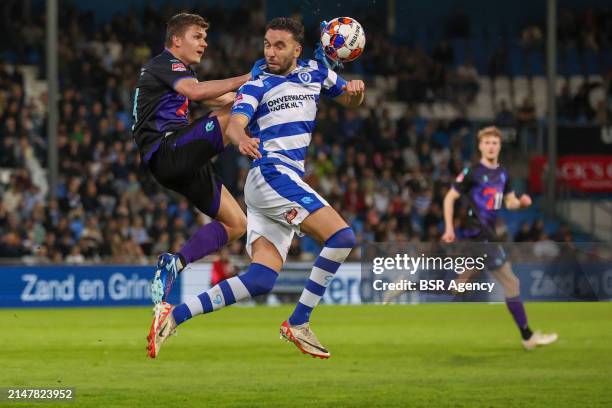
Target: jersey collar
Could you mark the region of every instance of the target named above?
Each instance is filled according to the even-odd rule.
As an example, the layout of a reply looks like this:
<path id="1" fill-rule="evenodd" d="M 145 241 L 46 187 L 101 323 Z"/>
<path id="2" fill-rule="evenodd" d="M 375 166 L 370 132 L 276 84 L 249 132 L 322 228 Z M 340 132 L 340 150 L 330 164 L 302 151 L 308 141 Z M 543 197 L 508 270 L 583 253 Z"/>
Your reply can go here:
<path id="1" fill-rule="evenodd" d="M 169 49 L 165 47 L 163 52 L 166 53 L 174 59 L 175 59 L 178 61 L 179 61 L 185 65 L 185 66 L 190 68 L 190 65 L 186 63 L 172 53 Z"/>
<path id="2" fill-rule="evenodd" d="M 483 163 L 483 160 L 480 160 L 480 165 L 485 168 L 490 170 L 494 170 L 500 167 L 499 161 L 495 166 L 486 165 L 488 164 Z"/>

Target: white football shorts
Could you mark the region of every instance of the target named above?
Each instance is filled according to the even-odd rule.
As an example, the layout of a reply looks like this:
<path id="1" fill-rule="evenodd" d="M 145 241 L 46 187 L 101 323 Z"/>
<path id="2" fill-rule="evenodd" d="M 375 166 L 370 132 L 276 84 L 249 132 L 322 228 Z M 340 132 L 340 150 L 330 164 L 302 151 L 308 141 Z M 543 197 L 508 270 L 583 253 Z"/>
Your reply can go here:
<path id="1" fill-rule="evenodd" d="M 300 225 L 307 216 L 319 209 L 330 205 L 293 171 L 283 165 L 264 164 L 251 168 L 248 174 L 244 190 L 245 200 L 247 207 L 247 237 L 246 248 L 248 255 L 252 256 L 252 243 L 260 237 L 264 237 L 276 247 L 284 262 L 286 258 L 293 237 L 296 232 L 300 235 Z"/>

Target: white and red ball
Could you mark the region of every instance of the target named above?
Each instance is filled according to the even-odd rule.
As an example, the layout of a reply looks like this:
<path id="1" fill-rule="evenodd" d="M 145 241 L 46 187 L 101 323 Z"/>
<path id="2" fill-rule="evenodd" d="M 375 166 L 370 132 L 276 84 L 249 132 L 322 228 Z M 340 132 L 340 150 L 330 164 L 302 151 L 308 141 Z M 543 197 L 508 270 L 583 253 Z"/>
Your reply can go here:
<path id="1" fill-rule="evenodd" d="M 352 61 L 358 58 L 363 52 L 366 40 L 365 33 L 362 26 L 355 19 L 348 17 L 338 17 L 328 22 L 321 32 L 321 41 L 325 54 L 332 60 L 344 63 Z"/>

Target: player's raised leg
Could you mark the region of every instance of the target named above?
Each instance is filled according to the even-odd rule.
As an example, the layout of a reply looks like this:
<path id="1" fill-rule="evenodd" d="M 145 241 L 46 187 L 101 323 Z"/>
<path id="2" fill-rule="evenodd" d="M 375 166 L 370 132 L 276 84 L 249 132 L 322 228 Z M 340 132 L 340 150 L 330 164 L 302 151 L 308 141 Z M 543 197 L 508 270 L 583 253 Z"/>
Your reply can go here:
<path id="1" fill-rule="evenodd" d="M 155 358 L 158 354 L 161 346 L 169 336 L 173 335 L 179 325 L 198 315 L 212 312 L 233 304 L 241 300 L 270 292 L 273 287 L 282 266 L 283 261 L 275 247 L 265 238 L 261 237 L 254 242 L 252 248 L 253 260 L 246 273 L 223 281 L 199 295 L 188 298 L 186 302 L 175 307 L 165 302 L 158 303 L 154 309 L 155 316 L 148 337 L 148 353 L 151 358 Z"/>
<path id="2" fill-rule="evenodd" d="M 313 356 L 324 358 L 328 358 L 331 354 L 320 342 L 310 328 L 309 320 L 312 312 L 319 302 L 338 269 L 348 256 L 355 244 L 355 236 L 352 230 L 335 210 L 329 206 L 325 206 L 305 218 L 301 225 L 301 230 L 325 245 L 315 261 L 308 281 L 292 315 L 281 325 L 281 335 L 287 339 L 293 341 L 300 350 Z"/>
<path id="3" fill-rule="evenodd" d="M 152 299 L 154 303 L 165 301 L 176 279 L 185 266 L 218 250 L 228 243 L 244 235 L 246 228 L 246 217 L 239 205 L 229 192 L 223 185 L 219 184 L 220 188 L 217 199 L 213 203 L 216 213 L 215 220 L 199 228 L 195 233 L 176 254 L 165 253 L 159 257 L 157 267 L 152 285 Z"/>
<path id="4" fill-rule="evenodd" d="M 211 165 L 198 163 L 198 160 L 206 161 L 222 151 L 225 143 L 223 135 L 229 121 L 229 104 L 202 119 L 201 123 L 176 136 L 171 140 L 173 163 L 179 162 L 177 173 L 190 175 L 186 182 L 179 184 L 174 181 L 167 182 L 166 186 L 182 194 L 202 212 L 212 217 L 215 220 L 199 228 L 177 254 L 165 253 L 159 256 L 151 288 L 152 302 L 157 303 L 165 301 L 176 279 L 185 266 L 210 254 L 243 235 L 246 229 L 246 217 L 239 205 L 215 174 Z M 153 166 L 161 166 L 159 162 L 154 162 Z M 165 153 L 167 149 L 164 145 L 162 152 Z"/>
<path id="5" fill-rule="evenodd" d="M 534 332 L 529 328 L 526 312 L 523 303 L 520 298 L 520 284 L 519 280 L 513 272 L 511 267 L 511 263 L 507 261 L 498 269 L 491 271 L 492 275 L 499 281 L 503 288 L 507 307 L 520 331 L 522 339 L 522 344 L 525 349 L 530 350 L 538 346 L 542 346 L 550 344 L 556 341 L 559 336 L 555 333 L 542 333 L 538 331 Z"/>
<path id="6" fill-rule="evenodd" d="M 268 293 L 272 290 L 282 265 L 282 260 L 274 247 L 264 238 L 259 238 L 253 245 L 253 260 L 246 273 L 225 280 L 199 295 L 190 298 L 184 303 L 174 308 L 173 315 L 177 326 L 198 315 L 212 312 L 233 304 L 241 300 Z"/>

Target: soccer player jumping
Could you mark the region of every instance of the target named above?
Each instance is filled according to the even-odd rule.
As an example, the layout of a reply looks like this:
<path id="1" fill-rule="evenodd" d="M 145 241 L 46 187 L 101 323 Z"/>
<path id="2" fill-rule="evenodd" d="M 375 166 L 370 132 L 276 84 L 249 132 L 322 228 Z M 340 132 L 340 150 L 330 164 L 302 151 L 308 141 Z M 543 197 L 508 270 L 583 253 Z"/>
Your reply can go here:
<path id="1" fill-rule="evenodd" d="M 241 237 L 246 229 L 246 217 L 239 205 L 224 186 L 215 172 L 211 159 L 223 150 L 229 141 L 225 135 L 236 90 L 250 78 L 250 74 L 221 80 L 199 82 L 189 65 L 199 63 L 208 45 L 206 41 L 208 24 L 200 15 L 181 13 L 171 18 L 167 25 L 165 50 L 144 65 L 136 85 L 133 110 L 134 122 L 132 131 L 143 161 L 160 184 L 185 196 L 195 207 L 216 220 L 199 229 L 176 254 L 162 254 L 159 258 L 152 287 L 152 300 L 157 304 L 165 300 L 179 272 L 188 264 L 218 250 L 227 243 Z M 212 107 L 221 108 L 189 123 L 188 110 L 190 100 L 201 101 Z M 157 307 L 154 323 L 159 320 L 160 311 Z"/>
<path id="2" fill-rule="evenodd" d="M 325 245 L 314 263 L 310 278 L 293 313 L 280 327 L 281 336 L 292 342 L 303 352 L 316 357 L 327 358 L 331 355 L 310 329 L 309 320 L 312 310 L 319 302 L 337 270 L 347 257 L 355 244 L 355 236 L 352 230 L 335 210 L 303 180 L 305 158 L 314 128 L 318 102 L 321 94 L 347 107 L 357 107 L 363 102 L 365 87 L 363 81 L 357 80 L 348 82 L 316 60 L 305 61 L 298 58 L 302 50 L 304 28 L 300 22 L 287 18 L 276 18 L 266 26 L 264 44 L 265 67 L 260 75 L 243 86 L 236 97 L 227 133 L 232 142 L 237 145 L 241 153 L 255 159 L 247 177 L 245 188 L 245 199 L 247 206 L 247 251 L 253 260 L 246 273 L 221 282 L 209 290 L 175 307 L 166 304 L 164 321 L 157 332 L 154 345 L 156 352 L 176 326 L 199 314 L 211 312 L 232 304 L 239 300 L 267 293 L 271 290 L 284 263 L 294 234 L 307 234 Z M 252 138 L 245 132 L 247 126 Z"/>
<path id="3" fill-rule="evenodd" d="M 503 202 L 508 209 L 513 210 L 530 207 L 532 199 L 524 193 L 519 199 L 512 189 L 508 172 L 498 162 L 501 146 L 501 132 L 495 127 L 487 127 L 478 132 L 479 147 L 481 159 L 479 164 L 465 169 L 457 178 L 446 195 L 444 201 L 445 232 L 442 237 L 443 242 L 453 242 L 455 238 L 453 219 L 455 201 L 465 195 L 469 204 L 469 217 L 464 234 L 470 241 L 487 243 L 496 241 L 495 226 L 497 214 Z M 557 333 L 546 334 L 530 331 L 524 306 L 520 299 L 519 280 L 513 272 L 510 263 L 506 258 L 503 250 L 500 245 L 491 244 L 488 256 L 487 267 L 494 277 L 499 281 L 503 288 L 507 306 L 521 332 L 523 348 L 530 350 L 538 346 L 547 345 L 557 341 Z"/>

